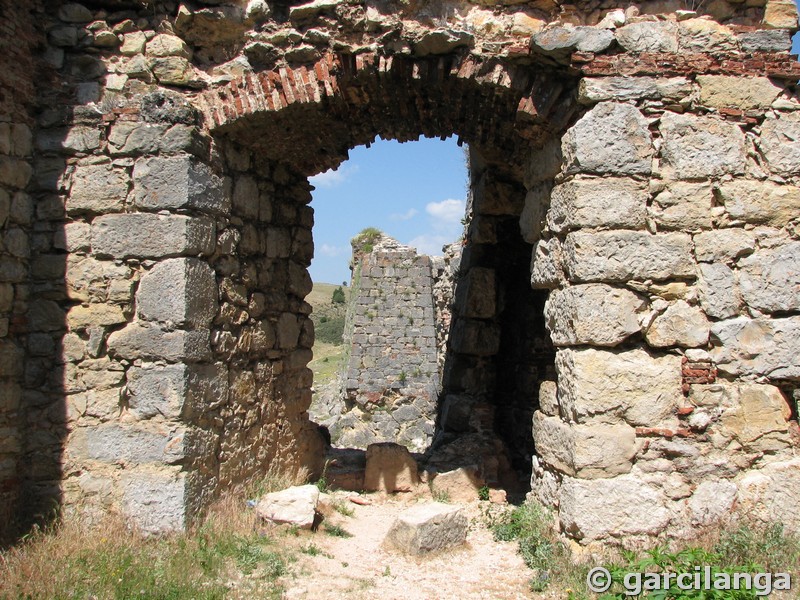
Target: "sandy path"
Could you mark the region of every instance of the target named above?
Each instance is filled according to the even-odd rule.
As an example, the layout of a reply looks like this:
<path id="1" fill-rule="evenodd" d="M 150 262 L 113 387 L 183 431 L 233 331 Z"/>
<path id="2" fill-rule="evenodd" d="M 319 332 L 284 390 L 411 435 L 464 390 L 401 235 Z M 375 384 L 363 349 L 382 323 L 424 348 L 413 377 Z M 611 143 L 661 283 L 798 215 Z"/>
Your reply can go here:
<path id="1" fill-rule="evenodd" d="M 467 542 L 463 547 L 424 558 L 408 557 L 383 548 L 382 542 L 396 515 L 409 506 L 414 500 L 369 498 L 375 503 L 367 506 L 348 505 L 355 510 L 351 518 L 336 514 L 327 519 L 354 535 L 350 538 L 338 538 L 325 533 L 322 529 L 316 533 L 303 534 L 292 541 L 300 547 L 313 544 L 329 556 L 299 554 L 299 561 L 292 566 L 292 575 L 284 579 L 286 599 L 341 599 L 422 600 L 452 598 L 457 599 L 519 599 L 532 597 L 527 585 L 531 574 L 517 553 L 515 544 L 495 541 L 481 519 L 478 502 L 465 506 L 470 522 Z"/>

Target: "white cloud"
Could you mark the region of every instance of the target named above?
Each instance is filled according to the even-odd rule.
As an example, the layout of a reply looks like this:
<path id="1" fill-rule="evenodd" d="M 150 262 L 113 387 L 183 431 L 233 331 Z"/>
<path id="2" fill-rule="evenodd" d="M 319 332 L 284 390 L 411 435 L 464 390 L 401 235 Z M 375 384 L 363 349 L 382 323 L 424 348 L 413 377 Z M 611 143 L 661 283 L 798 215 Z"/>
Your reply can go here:
<path id="1" fill-rule="evenodd" d="M 447 199 L 440 202 L 432 202 L 427 204 L 425 208 L 426 212 L 434 218 L 433 226 L 438 229 L 442 229 L 460 224 L 461 220 L 465 214 L 465 201 L 457 199 Z"/>
<path id="2" fill-rule="evenodd" d="M 349 248 L 340 247 L 323 243 L 320 248 L 320 253 L 325 256 L 332 257 L 337 257 L 349 252 Z"/>
<path id="3" fill-rule="evenodd" d="M 390 215 L 390 219 L 394 221 L 406 221 L 411 219 L 418 214 L 418 210 L 414 208 L 410 208 L 409 210 L 404 213 L 394 213 Z"/>
<path id="4" fill-rule="evenodd" d="M 442 255 L 442 247 L 455 241 L 456 237 L 433 233 L 422 234 L 409 241 L 408 245 L 416 248 L 419 253 L 435 256 Z"/>
<path id="5" fill-rule="evenodd" d="M 353 175 L 358 171 L 358 165 L 348 165 L 337 169 L 331 169 L 313 176 L 309 178 L 309 182 L 316 187 L 332 188 L 343 184 Z"/>

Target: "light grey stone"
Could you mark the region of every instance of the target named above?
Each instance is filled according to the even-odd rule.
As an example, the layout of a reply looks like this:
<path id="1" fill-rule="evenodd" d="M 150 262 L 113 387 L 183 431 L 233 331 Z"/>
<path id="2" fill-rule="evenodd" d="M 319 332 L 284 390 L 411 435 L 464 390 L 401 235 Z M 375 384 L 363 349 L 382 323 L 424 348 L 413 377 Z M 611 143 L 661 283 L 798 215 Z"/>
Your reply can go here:
<path id="1" fill-rule="evenodd" d="M 561 244 L 558 238 L 551 238 L 546 240 L 541 240 L 537 242 L 532 254 L 531 267 L 531 284 L 533 288 L 546 288 L 546 289 L 558 287 L 565 279 L 563 267 L 563 252 Z"/>
<path id="2" fill-rule="evenodd" d="M 795 508 L 800 501 L 800 457 L 772 463 L 746 473 L 739 479 L 739 508 L 746 514 L 766 524 L 773 523 L 779 518 L 788 531 L 796 532 L 800 531 L 800 515 Z"/>
<path id="3" fill-rule="evenodd" d="M 566 25 L 562 26 L 550 27 L 533 35 L 531 45 L 533 50 L 542 54 L 565 58 L 575 51 L 600 53 L 607 49 L 614 40 L 614 34 L 608 30 L 592 27 Z"/>
<path id="4" fill-rule="evenodd" d="M 137 161 L 133 171 L 134 191 L 134 203 L 141 208 L 154 210 L 186 208 L 194 208 L 208 212 L 227 214 L 230 210 L 230 201 L 224 192 L 222 179 L 216 176 L 206 164 L 195 161 L 190 156 L 144 158 Z"/>
<path id="5" fill-rule="evenodd" d="M 90 153 L 100 147 L 101 141 L 101 131 L 95 127 L 77 125 L 72 127 L 40 130 L 36 137 L 36 149 L 45 152 Z"/>
<path id="6" fill-rule="evenodd" d="M 727 439 L 736 440 L 746 452 L 775 452 L 789 447 L 791 443 L 789 432 L 790 406 L 780 389 L 775 386 L 751 383 L 732 384 L 723 383 L 707 386 L 707 390 L 699 391 L 703 398 L 701 404 L 715 406 L 715 413 L 719 415 L 713 429 L 715 433 Z"/>
<path id="7" fill-rule="evenodd" d="M 738 32 L 736 36 L 743 52 L 749 53 L 758 52 L 786 52 L 790 50 L 792 42 L 790 32 L 784 29 L 757 29 L 759 30 Z"/>
<path id="8" fill-rule="evenodd" d="M 644 228 L 647 202 L 649 196 L 645 184 L 630 179 L 616 178 L 597 178 L 578 176 L 572 180 L 554 187 L 551 194 L 550 208 L 547 213 L 547 226 L 556 233 L 582 228 L 594 228 L 635 229 Z"/>
<path id="9" fill-rule="evenodd" d="M 731 514 L 737 495 L 738 489 L 735 483 L 726 480 L 704 481 L 699 484 L 688 501 L 691 524 L 696 527 L 706 527 L 720 523 Z"/>
<path id="10" fill-rule="evenodd" d="M 657 21 L 655 22 L 641 22 L 629 24 L 617 29 L 615 36 L 619 45 L 629 52 L 637 54 L 643 53 L 664 52 L 673 53 L 678 51 L 678 28 L 675 23 L 668 21 Z"/>
<path id="11" fill-rule="evenodd" d="M 609 479 L 584 480 L 565 477 L 562 483 L 559 508 L 559 519 L 565 532 L 579 540 L 586 542 L 612 537 L 660 534 L 670 522 L 670 513 L 665 504 L 666 498 L 660 490 L 649 485 L 638 476 L 628 474 Z"/>
<path id="12" fill-rule="evenodd" d="M 196 328 L 208 328 L 218 309 L 218 290 L 214 271 L 206 262 L 193 258 L 174 258 L 160 262 L 142 277 L 136 294 L 138 318 L 148 321 L 156 321 L 174 326 L 188 326 Z"/>
<path id="13" fill-rule="evenodd" d="M 173 56 L 191 59 L 192 55 L 191 49 L 188 46 L 180 37 L 173 35 L 161 33 L 156 35 L 147 42 L 145 53 L 148 56 L 162 57 Z"/>
<path id="14" fill-rule="evenodd" d="M 109 163 L 99 165 L 90 165 L 77 167 L 74 175 L 70 194 L 66 202 L 67 214 L 119 212 L 123 210 L 128 190 L 128 178 L 125 172 L 120 169 L 113 168 Z"/>
<path id="15" fill-rule="evenodd" d="M 713 347 L 710 351 L 713 361 L 722 372 L 732 375 L 747 375 L 766 376 L 776 379 L 800 378 L 800 345 L 796 344 L 800 336 L 800 317 L 792 317 L 777 319 L 740 317 L 712 324 L 711 330 Z"/>
<path id="16" fill-rule="evenodd" d="M 331 11 L 341 4 L 343 0 L 315 0 L 308 3 L 291 7 L 289 14 L 290 20 L 294 23 L 306 21 L 311 19 L 321 13 Z"/>
<path id="17" fill-rule="evenodd" d="M 648 344 L 653 347 L 666 347 L 677 346 L 688 348 L 703 346 L 708 342 L 709 332 L 709 322 L 702 310 L 698 307 L 690 305 L 681 299 L 669 305 L 666 310 L 655 318 L 645 333 L 645 338 Z"/>
<path id="18" fill-rule="evenodd" d="M 746 164 L 746 147 L 744 134 L 738 125 L 717 118 L 665 113 L 661 119 L 660 129 L 663 139 L 661 151 L 664 171 L 675 179 L 699 179 L 720 177 L 726 174 L 738 174 L 744 172 Z"/>
<path id="19" fill-rule="evenodd" d="M 695 256 L 699 262 L 711 262 L 730 263 L 741 257 L 752 253 L 755 247 L 755 235 L 750 231 L 738 228 L 728 228 L 699 233 L 694 236 Z"/>
<path id="20" fill-rule="evenodd" d="M 455 547 L 465 543 L 468 523 L 463 507 L 435 502 L 417 505 L 402 512 L 395 520 L 385 538 L 384 544 L 404 553 L 414 555 L 422 555 Z"/>
<path id="21" fill-rule="evenodd" d="M 713 222 L 711 209 L 714 202 L 711 183 L 695 183 L 674 181 L 668 184 L 667 189 L 656 195 L 650 210 L 651 216 L 660 229 L 669 230 L 689 231 L 699 229 L 711 229 Z"/>
<path id="22" fill-rule="evenodd" d="M 562 414 L 567 418 L 579 423 L 598 418 L 608 422 L 613 422 L 622 417 L 632 425 L 653 427 L 671 418 L 682 397 L 681 384 L 681 358 L 675 354 L 655 357 L 640 349 L 617 352 L 589 348 L 585 349 L 558 349 L 555 365 L 558 376 L 558 396 Z"/>
<path id="23" fill-rule="evenodd" d="M 537 243 L 541 236 L 545 223 L 545 219 L 550 201 L 551 186 L 549 182 L 536 185 L 528 191 L 520 218 L 520 231 L 525 241 L 531 244 Z M 470 225 L 470 241 L 476 243 L 496 243 L 497 239 L 495 223 L 492 219 L 487 219 L 482 215 L 472 218 Z M 482 225 L 491 231 L 486 237 L 486 242 L 479 238 L 483 233 Z"/>
<path id="24" fill-rule="evenodd" d="M 187 489 L 186 474 L 167 471 L 149 471 L 125 470 L 120 481 L 123 493 L 123 514 L 133 522 L 139 530 L 150 533 L 164 533 L 183 530 L 187 524 L 186 506 L 187 498 Z"/>
<path id="25" fill-rule="evenodd" d="M 107 344 L 110 353 L 121 358 L 132 360 L 139 359 L 161 359 L 174 362 L 181 361 L 194 362 L 210 360 L 211 356 L 209 337 L 209 330 L 184 331 L 180 330 L 171 331 L 162 329 L 156 325 L 134 322 L 122 329 L 113 333 L 109 336 Z"/>
<path id="26" fill-rule="evenodd" d="M 800 214 L 800 187 L 789 185 L 780 185 L 769 181 L 737 180 L 718 184 L 717 192 L 731 218 L 757 224 L 766 224 L 782 227 Z"/>
<path id="27" fill-rule="evenodd" d="M 444 30 L 427 31 L 413 46 L 413 51 L 415 55 L 422 56 L 448 54 L 460 47 L 473 47 L 475 42 L 473 35 L 464 31 Z"/>
<path id="28" fill-rule="evenodd" d="M 286 524 L 293 525 L 301 529 L 311 529 L 315 520 L 317 504 L 319 500 L 320 492 L 316 485 L 304 485 L 289 488 L 281 491 L 266 494 L 257 503 L 255 509 L 257 515 L 261 518 L 277 524 Z"/>
<path id="29" fill-rule="evenodd" d="M 177 464 L 186 457 L 184 442 L 187 432 L 184 428 L 163 424 L 151 425 L 147 428 L 113 424 L 105 424 L 94 427 L 80 428 L 75 435 L 78 439 L 70 443 L 70 447 L 81 453 L 83 442 L 86 447 L 86 455 L 89 459 L 112 463 L 126 463 L 133 464 L 156 463 Z"/>
<path id="30" fill-rule="evenodd" d="M 733 270 L 727 265 L 721 263 L 699 264 L 698 293 L 701 306 L 706 314 L 717 319 L 729 318 L 737 315 L 742 307 L 743 302 Z"/>
<path id="31" fill-rule="evenodd" d="M 790 119 L 785 117 L 781 119 L 766 119 L 762 125 L 758 144 L 766 159 L 769 169 L 776 174 L 787 177 L 795 176 L 800 174 L 800 120 Z"/>
<path id="32" fill-rule="evenodd" d="M 546 324 L 553 342 L 556 346 L 577 345 L 615 346 L 631 335 L 640 331 L 639 313 L 646 305 L 644 301 L 631 291 L 602 284 L 589 284 L 573 286 L 552 292 L 545 304 L 544 313 Z"/>
<path id="33" fill-rule="evenodd" d="M 104 215 L 95 219 L 92 224 L 92 240 L 94 253 L 99 256 L 110 256 L 116 258 L 138 257 L 143 258 L 158 258 L 181 255 L 207 255 L 213 252 L 215 241 L 215 223 L 206 218 L 177 215 L 159 215 L 143 213 L 131 213 L 122 215 Z"/>
<path id="34" fill-rule="evenodd" d="M 651 172 L 653 152 L 652 137 L 649 130 L 647 120 L 633 105 L 610 102 L 601 102 L 584 115 L 575 125 L 568 130 L 562 141 L 562 150 L 564 158 L 563 170 L 567 173 L 584 172 L 588 173 L 630 175 L 645 175 Z"/>
<path id="35" fill-rule="evenodd" d="M 201 415 L 227 403 L 229 390 L 227 368 L 223 365 L 194 365 L 178 364 L 165 365 L 146 363 L 139 366 L 131 367 L 127 372 L 127 393 L 129 410 L 140 419 L 148 419 L 159 415 L 169 419 L 190 418 Z"/>
<path id="36" fill-rule="evenodd" d="M 603 424 L 569 424 L 556 417 L 549 417 L 538 411 L 534 413 L 533 426 L 533 437 L 540 460 L 570 476 L 576 476 L 586 479 L 609 477 L 630 472 L 633 458 L 637 450 L 635 429 L 623 423 L 611 425 Z"/>
<path id="37" fill-rule="evenodd" d="M 684 53 L 694 53 L 735 52 L 739 51 L 738 42 L 732 30 L 728 27 L 719 23 L 712 19 L 702 18 L 694 18 L 678 22 L 679 34 L 679 52 Z"/>
<path id="38" fill-rule="evenodd" d="M 593 232 L 573 232 L 567 235 L 564 247 L 564 261 L 570 281 L 579 282 L 605 281 L 612 282 L 625 282 L 632 279 L 646 279 L 661 280 L 694 277 L 695 269 L 691 253 L 691 237 L 683 233 L 650 234 L 644 232 L 624 231 Z"/>
<path id="39" fill-rule="evenodd" d="M 692 83 L 684 77 L 660 78 L 645 76 L 631 77 L 617 76 L 615 77 L 585 77 L 581 79 L 579 86 L 579 102 L 586 104 L 610 100 L 622 101 L 644 99 L 661 99 L 673 101 L 680 101 L 690 96 L 692 92 Z"/>
<path id="40" fill-rule="evenodd" d="M 157 152 L 160 146 L 162 137 L 166 134 L 168 125 L 125 121 L 116 123 L 111 129 L 109 135 L 109 152 L 111 156 L 127 156 Z"/>
<path id="41" fill-rule="evenodd" d="M 796 241 L 773 248 L 762 249 L 739 261 L 739 282 L 742 295 L 747 305 L 762 312 L 770 313 L 800 310 L 800 243 Z"/>
<path id="42" fill-rule="evenodd" d="M 54 247 L 58 249 L 65 250 L 69 252 L 76 252 L 89 250 L 91 246 L 91 228 L 89 224 L 77 221 L 79 222 L 66 223 L 58 230 L 54 233 Z"/>

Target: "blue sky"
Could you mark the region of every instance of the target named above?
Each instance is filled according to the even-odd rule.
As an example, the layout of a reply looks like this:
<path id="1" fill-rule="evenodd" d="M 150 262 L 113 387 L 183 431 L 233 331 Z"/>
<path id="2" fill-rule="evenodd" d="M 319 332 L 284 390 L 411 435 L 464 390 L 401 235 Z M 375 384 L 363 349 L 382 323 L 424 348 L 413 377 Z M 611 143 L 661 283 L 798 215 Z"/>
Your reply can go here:
<path id="1" fill-rule="evenodd" d="M 369 149 L 363 146 L 353 149 L 348 160 L 337 169 L 314 176 L 310 180 L 316 189 L 313 193 L 315 257 L 310 268 L 312 279 L 317 282 L 339 283 L 350 280 L 349 261 L 351 256 L 350 239 L 366 227 L 377 227 L 401 242 L 415 247 L 422 253 L 441 254 L 441 246 L 456 240 L 461 236 L 467 185 L 467 175 L 464 152 L 452 138 L 445 140 L 421 138 L 418 142 L 399 143 L 395 141 L 376 140 Z"/>
<path id="2" fill-rule="evenodd" d="M 441 254 L 441 246 L 456 240 L 461 235 L 467 182 L 467 174 L 463 149 L 457 146 L 453 137 L 446 140 L 420 138 L 417 142 L 400 143 L 393 141 L 378 140 L 368 149 L 362 145 L 350 151 L 350 159 L 334 170 L 311 177 L 311 182 L 316 188 L 313 194 L 315 257 L 310 268 L 312 279 L 317 282 L 339 283 L 350 280 L 349 262 L 351 254 L 349 240 L 365 227 L 377 227 L 401 242 L 414 246 L 422 253 Z M 793 53 L 800 53 L 800 34 L 794 36 Z"/>

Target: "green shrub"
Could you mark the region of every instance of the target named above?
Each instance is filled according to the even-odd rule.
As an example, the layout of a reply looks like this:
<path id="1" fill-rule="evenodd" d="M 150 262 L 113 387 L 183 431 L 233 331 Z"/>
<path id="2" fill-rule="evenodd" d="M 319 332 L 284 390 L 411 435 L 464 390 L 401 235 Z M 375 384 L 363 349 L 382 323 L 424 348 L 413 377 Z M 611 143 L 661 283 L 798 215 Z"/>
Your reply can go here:
<path id="1" fill-rule="evenodd" d="M 343 337 L 345 318 L 344 316 L 336 316 L 332 317 L 321 317 L 319 322 L 315 326 L 315 338 L 320 341 L 331 344 L 340 345 L 343 343 Z"/>
<path id="2" fill-rule="evenodd" d="M 346 300 L 345 294 L 343 288 L 340 286 L 334 290 L 332 294 L 331 303 L 336 304 L 344 304 Z"/>

